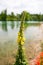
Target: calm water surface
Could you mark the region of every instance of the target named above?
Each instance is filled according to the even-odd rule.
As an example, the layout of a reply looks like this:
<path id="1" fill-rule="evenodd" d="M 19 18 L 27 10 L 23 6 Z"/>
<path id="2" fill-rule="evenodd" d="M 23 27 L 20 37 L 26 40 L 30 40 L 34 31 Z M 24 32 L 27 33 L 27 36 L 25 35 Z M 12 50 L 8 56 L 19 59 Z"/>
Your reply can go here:
<path id="1" fill-rule="evenodd" d="M 17 21 L 13 22 L 9 21 L 10 22 L 1 22 L 0 20 L 0 42 L 3 43 L 5 42 L 12 41 L 16 42 L 17 34 L 19 30 L 20 24 L 20 22 L 15 22 Z M 42 33 L 41 35 L 42 31 L 43 25 L 41 29 L 41 26 L 43 23 L 31 23 L 27 22 L 25 26 L 26 26 L 24 32 L 26 39 L 27 40 L 29 41 L 32 40 L 30 41 L 35 40 L 40 40 Z M 15 43 L 14 42 L 14 44 L 15 44 Z"/>
<path id="2" fill-rule="evenodd" d="M 20 22 L 18 22 L 18 21 L 16 22 L 16 21 L 13 22 L 13 21 L 11 22 L 12 21 L 4 22 L 4 21 L 2 22 L 2 21 L 0 21 L 0 57 L 7 54 L 8 52 L 10 56 L 11 53 L 13 53 L 14 50 L 15 50 L 16 47 L 17 47 L 17 35 L 18 35 L 18 32 L 20 27 Z M 38 23 L 37 22 L 35 23 L 35 22 L 31 22 L 31 23 L 30 22 L 25 23 L 24 35 L 26 39 L 26 41 L 25 40 L 26 52 L 30 52 L 31 51 L 31 47 L 33 48 L 34 51 L 33 56 L 34 56 L 34 53 L 36 53 L 37 56 L 37 53 L 36 52 L 40 52 L 40 43 L 43 42 L 43 23 Z M 0 65 L 2 65 L 1 63 Z M 33 51 L 31 52 L 32 53 Z M 27 55 L 28 56 L 29 54 Z M 35 46 L 35 45 L 37 45 Z M 34 46 L 32 47 L 32 46 Z M 35 52 L 35 51 L 37 51 Z M 38 44 L 39 43 L 39 44 Z M 33 47 L 34 47 L 34 48 Z M 29 50 L 30 49 L 30 50 Z M 3 58 L 2 58 L 3 59 Z"/>

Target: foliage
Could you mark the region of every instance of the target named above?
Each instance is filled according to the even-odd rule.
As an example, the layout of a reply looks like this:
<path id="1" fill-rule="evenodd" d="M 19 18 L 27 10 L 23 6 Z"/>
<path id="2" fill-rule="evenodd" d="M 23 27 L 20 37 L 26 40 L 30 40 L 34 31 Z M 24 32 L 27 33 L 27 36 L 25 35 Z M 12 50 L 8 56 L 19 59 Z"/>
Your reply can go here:
<path id="1" fill-rule="evenodd" d="M 0 16 L 0 20 L 3 21 L 5 20 L 10 21 L 20 21 L 22 16 L 24 12 L 26 13 L 26 16 L 25 21 L 43 21 L 43 14 L 31 14 L 28 12 L 27 11 L 24 11 L 20 14 L 17 13 L 15 16 L 14 12 L 10 12 L 12 13 L 7 15 L 7 10 L 5 10 L 1 12 Z"/>
<path id="2" fill-rule="evenodd" d="M 2 11 L 0 15 L 0 19 L 3 21 L 6 21 L 7 15 L 7 10 L 3 10 L 5 11 Z"/>

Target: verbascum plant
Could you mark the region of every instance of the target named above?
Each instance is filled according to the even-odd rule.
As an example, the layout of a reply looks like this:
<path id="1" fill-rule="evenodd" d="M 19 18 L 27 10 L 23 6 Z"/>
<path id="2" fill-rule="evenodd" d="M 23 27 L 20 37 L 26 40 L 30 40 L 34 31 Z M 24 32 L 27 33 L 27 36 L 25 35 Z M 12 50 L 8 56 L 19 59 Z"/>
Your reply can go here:
<path id="1" fill-rule="evenodd" d="M 27 63 L 25 57 L 24 50 L 25 48 L 23 46 L 25 42 L 24 31 L 24 24 L 25 16 L 25 12 L 24 12 L 21 20 L 21 24 L 20 29 L 18 33 L 18 40 L 17 38 L 18 46 L 18 52 L 16 57 L 16 61 L 14 65 L 27 65 Z"/>

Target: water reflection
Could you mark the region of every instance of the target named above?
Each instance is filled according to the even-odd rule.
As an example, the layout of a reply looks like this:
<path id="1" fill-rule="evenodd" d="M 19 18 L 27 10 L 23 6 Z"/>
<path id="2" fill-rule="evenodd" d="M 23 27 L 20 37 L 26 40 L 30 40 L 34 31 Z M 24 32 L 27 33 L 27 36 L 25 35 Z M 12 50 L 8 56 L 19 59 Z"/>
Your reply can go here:
<path id="1" fill-rule="evenodd" d="M 25 22 L 24 25 L 25 27 L 25 31 L 28 27 L 33 26 L 40 26 L 42 24 L 38 23 L 33 23 Z"/>
<path id="2" fill-rule="evenodd" d="M 12 21 L 10 21 L 10 25 L 9 22 L 5 21 L 2 21 L 2 30 L 7 31 L 9 30 L 7 29 L 8 27 L 7 28 L 8 25 L 12 28 L 10 29 L 14 29 L 14 27 L 19 28 L 20 26 L 20 22 L 16 21 L 18 22 Z M 39 23 L 30 23 L 26 22 L 24 23 L 25 29 L 25 31 L 28 27 L 29 26 L 37 26 L 41 24 Z M 7 23 L 8 23 L 8 24 L 7 24 Z"/>
<path id="3" fill-rule="evenodd" d="M 17 21 L 16 25 L 17 29 L 20 25 L 20 22 Z"/>
<path id="4" fill-rule="evenodd" d="M 2 30 L 7 31 L 7 22 L 6 21 L 2 21 Z"/>
<path id="5" fill-rule="evenodd" d="M 15 23 L 14 21 L 11 21 L 11 29 L 14 29 Z"/>

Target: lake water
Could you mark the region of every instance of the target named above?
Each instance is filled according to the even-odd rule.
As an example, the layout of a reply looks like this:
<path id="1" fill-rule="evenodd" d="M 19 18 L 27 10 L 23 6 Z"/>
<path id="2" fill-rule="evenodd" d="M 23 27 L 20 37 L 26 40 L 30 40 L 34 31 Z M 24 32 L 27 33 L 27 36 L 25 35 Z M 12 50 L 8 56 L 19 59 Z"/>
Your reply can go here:
<path id="1" fill-rule="evenodd" d="M 2 21 L 4 22 L 0 21 L 0 62 L 1 60 L 0 65 L 7 65 L 5 64 L 4 63 L 4 62 L 7 63 L 7 61 L 8 61 L 10 57 L 13 57 L 11 56 L 15 54 L 14 50 L 15 51 L 16 51 L 17 45 L 17 37 L 20 26 L 20 20 L 19 22 L 17 21 L 18 22 L 14 21 L 15 22 L 11 21 L 6 22 Z M 41 49 L 40 45 L 42 44 L 39 44 L 43 42 L 43 23 L 41 22 L 32 22 L 30 23 L 29 21 L 25 23 L 24 35 L 26 39 L 24 46 L 25 46 L 27 55 L 29 57 L 27 57 L 29 61 L 29 58 L 33 58 L 32 59 L 41 51 Z M 32 53 L 32 55 L 29 54 Z M 38 53 L 37 54 L 37 52 L 38 52 Z M 8 57 L 9 57 L 9 58 L 8 59 Z M 3 61 L 3 64 L 2 62 Z M 9 62 L 10 64 L 10 61 Z M 12 62 L 13 62 L 13 61 L 12 60 Z"/>

